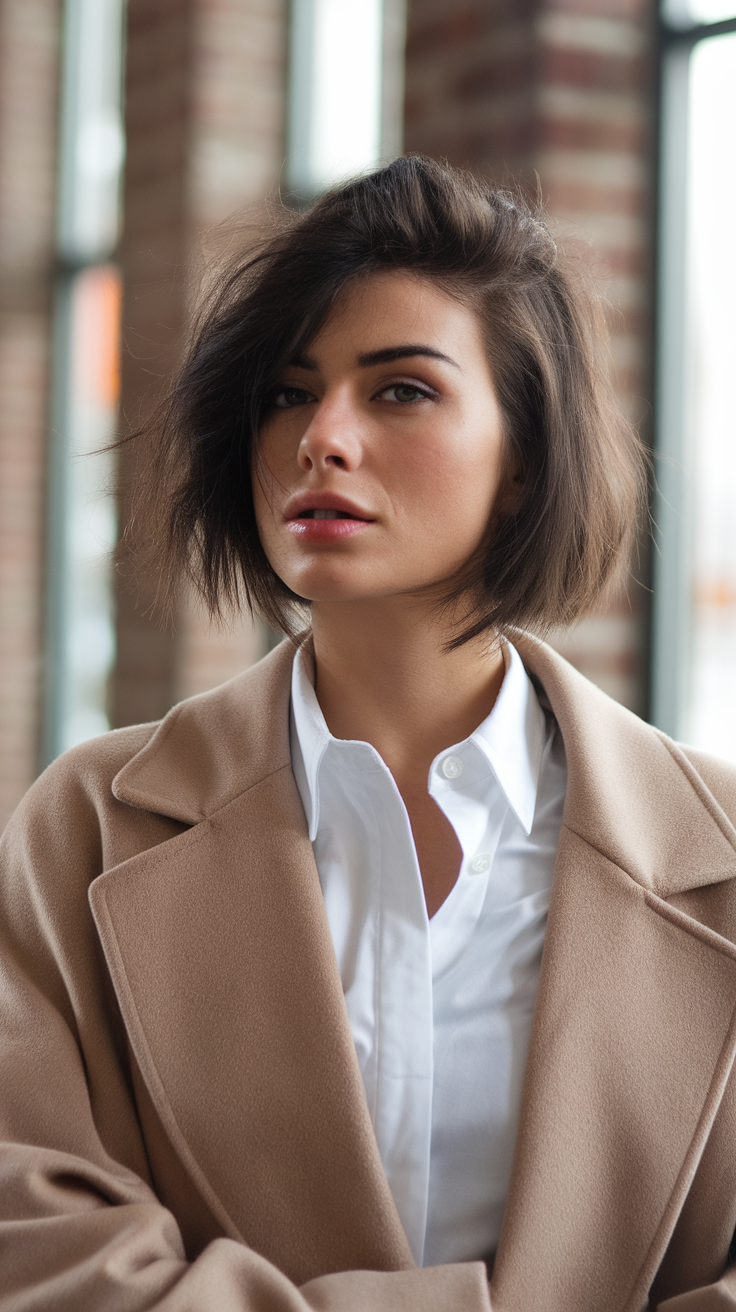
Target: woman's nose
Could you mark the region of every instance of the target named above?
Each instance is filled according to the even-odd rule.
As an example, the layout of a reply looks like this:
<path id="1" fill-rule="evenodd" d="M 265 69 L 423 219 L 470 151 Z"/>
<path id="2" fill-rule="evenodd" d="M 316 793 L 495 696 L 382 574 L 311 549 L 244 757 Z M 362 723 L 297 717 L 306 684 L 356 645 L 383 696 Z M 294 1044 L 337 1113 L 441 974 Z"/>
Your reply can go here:
<path id="1" fill-rule="evenodd" d="M 306 471 L 323 468 L 334 467 L 349 470 L 357 468 L 362 458 L 361 421 L 353 406 L 345 399 L 334 398 L 330 400 L 324 398 L 318 405 L 311 421 L 300 441 L 298 455 L 299 466 Z"/>

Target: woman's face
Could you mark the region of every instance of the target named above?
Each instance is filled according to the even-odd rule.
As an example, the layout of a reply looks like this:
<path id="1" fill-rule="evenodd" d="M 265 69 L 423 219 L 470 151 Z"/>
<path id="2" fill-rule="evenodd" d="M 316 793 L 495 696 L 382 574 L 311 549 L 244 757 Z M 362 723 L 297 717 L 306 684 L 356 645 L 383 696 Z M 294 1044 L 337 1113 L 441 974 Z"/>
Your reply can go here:
<path id="1" fill-rule="evenodd" d="M 316 603 L 396 596 L 444 583 L 459 573 L 485 536 L 492 507 L 502 501 L 506 480 L 501 416 L 476 316 L 428 280 L 402 271 L 375 275 L 350 287 L 304 355 L 294 359 L 285 370 L 260 433 L 261 469 L 254 471 L 254 501 L 260 537 L 271 566 L 293 592 Z"/>

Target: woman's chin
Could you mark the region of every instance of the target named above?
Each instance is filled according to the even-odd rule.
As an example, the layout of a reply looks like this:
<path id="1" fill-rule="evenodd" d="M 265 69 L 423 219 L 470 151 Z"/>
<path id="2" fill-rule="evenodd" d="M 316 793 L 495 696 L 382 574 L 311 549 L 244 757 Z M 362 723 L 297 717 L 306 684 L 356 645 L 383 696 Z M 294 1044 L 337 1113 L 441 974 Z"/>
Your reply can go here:
<path id="1" fill-rule="evenodd" d="M 282 579 L 293 592 L 313 604 L 326 603 L 324 604 L 355 602 L 372 599 L 387 594 L 394 590 L 388 580 L 384 581 L 372 574 L 361 577 L 361 572 L 336 568 L 323 568 L 281 574 Z"/>
<path id="2" fill-rule="evenodd" d="M 398 570 L 395 562 L 385 562 L 385 568 L 378 568 L 376 563 L 324 559 L 318 561 L 304 562 L 302 568 L 279 568 L 280 561 L 272 560 L 272 568 L 295 594 L 313 604 L 329 604 L 369 602 L 398 597 L 416 597 L 447 586 L 450 579 L 444 570 L 428 568 L 428 562 L 407 561 L 405 568 Z"/>
<path id="3" fill-rule="evenodd" d="M 436 606 L 437 597 L 430 589 L 443 586 L 434 582 L 381 583 L 375 580 L 362 586 L 354 581 L 332 580 L 328 583 L 323 581 L 308 587 L 305 583 L 289 582 L 288 587 L 311 605 L 313 617 L 320 608 L 324 613 L 342 607 L 360 607 L 362 603 L 367 607 L 382 603 L 389 605 L 397 602 L 405 607 L 410 604 L 421 606 L 421 597 L 424 592 L 432 607 Z"/>
<path id="4" fill-rule="evenodd" d="M 297 589 L 290 585 L 302 598 L 312 604 L 312 608 L 322 606 L 326 607 L 353 604 L 358 604 L 363 601 L 368 602 L 377 600 L 386 595 L 381 589 L 371 588 L 361 588 L 354 585 L 345 584 L 307 588 L 302 586 Z"/>

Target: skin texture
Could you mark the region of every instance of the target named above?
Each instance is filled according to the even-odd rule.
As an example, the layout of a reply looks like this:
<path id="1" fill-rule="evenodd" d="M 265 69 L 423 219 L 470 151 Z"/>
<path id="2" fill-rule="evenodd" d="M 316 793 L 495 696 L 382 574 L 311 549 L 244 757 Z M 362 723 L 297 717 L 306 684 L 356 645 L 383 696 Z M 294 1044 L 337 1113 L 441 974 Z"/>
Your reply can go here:
<path id="1" fill-rule="evenodd" d="M 260 536 L 271 566 L 293 591 L 312 601 L 317 696 L 329 729 L 337 737 L 371 742 L 393 773 L 411 819 L 430 917 L 441 906 L 457 879 L 462 854 L 452 828 L 427 791 L 428 772 L 435 755 L 468 736 L 491 710 L 503 678 L 502 654 L 485 639 L 445 652 L 462 613 L 437 608 L 438 597 L 483 542 L 492 513 L 508 506 L 515 493 L 513 474 L 507 467 L 501 415 L 476 315 L 428 280 L 402 271 L 375 275 L 349 287 L 305 355 L 288 366 L 262 430 L 254 497 Z M 324 510 L 335 497 L 360 520 L 315 520 L 304 513 L 314 506 Z M 421 346 L 433 355 L 414 350 L 398 359 L 386 359 L 387 352 Z"/>

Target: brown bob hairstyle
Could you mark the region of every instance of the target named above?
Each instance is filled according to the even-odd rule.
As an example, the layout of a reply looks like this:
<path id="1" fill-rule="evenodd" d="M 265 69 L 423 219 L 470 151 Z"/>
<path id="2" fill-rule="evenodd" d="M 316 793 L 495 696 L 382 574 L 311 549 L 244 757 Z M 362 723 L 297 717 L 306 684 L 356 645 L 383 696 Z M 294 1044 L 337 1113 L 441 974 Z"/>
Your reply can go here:
<path id="1" fill-rule="evenodd" d="M 354 280 L 385 270 L 407 270 L 429 279 L 473 309 L 481 324 L 502 414 L 509 456 L 520 475 L 521 494 L 512 514 L 490 516 L 487 538 L 460 578 L 451 581 L 443 602 L 465 597 L 464 624 L 452 646 L 483 633 L 524 626 L 540 632 L 576 619 L 627 566 L 643 495 L 645 464 L 640 440 L 613 398 L 602 308 L 581 270 L 561 256 L 543 214 L 514 190 L 502 189 L 425 158 L 411 155 L 329 192 L 301 215 L 283 211 L 269 234 L 220 275 L 203 306 L 179 375 L 152 421 L 138 436 L 155 445 L 145 484 L 159 529 L 159 547 L 169 592 L 183 567 L 195 581 L 212 615 L 243 602 L 277 629 L 292 634 L 304 626 L 304 605 L 273 572 L 258 537 L 251 488 L 259 430 L 283 368 L 313 340 L 342 291 Z"/>

